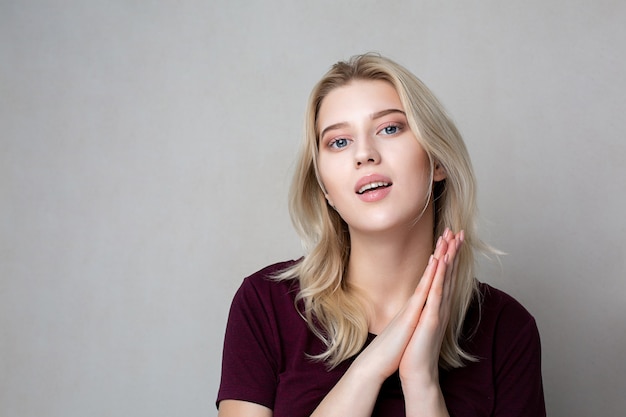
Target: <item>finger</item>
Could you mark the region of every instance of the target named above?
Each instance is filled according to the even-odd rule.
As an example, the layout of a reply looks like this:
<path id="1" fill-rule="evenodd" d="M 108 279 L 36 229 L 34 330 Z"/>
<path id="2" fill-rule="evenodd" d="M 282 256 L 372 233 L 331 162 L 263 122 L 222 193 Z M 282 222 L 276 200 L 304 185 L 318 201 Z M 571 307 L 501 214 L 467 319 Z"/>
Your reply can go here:
<path id="1" fill-rule="evenodd" d="M 446 276 L 444 282 L 443 295 L 443 299 L 446 303 L 451 298 L 452 288 L 452 284 L 455 279 L 455 273 L 454 268 L 456 260 L 450 261 L 448 254 L 446 254 L 447 264 Z"/>
<path id="2" fill-rule="evenodd" d="M 430 258 L 426 269 L 417 286 L 413 297 L 421 313 L 426 303 L 437 272 L 443 263 L 442 259 L 448 249 L 447 241 L 442 236 L 438 240 L 434 252 Z"/>
<path id="3" fill-rule="evenodd" d="M 443 305 L 448 305 L 452 292 L 452 285 L 456 278 L 456 271 L 455 267 L 458 263 L 457 254 L 461 244 L 464 233 L 460 232 L 455 235 L 447 227 L 441 238 L 448 244 L 438 245 L 439 253 L 443 255 L 431 287 L 433 291 L 429 296 L 428 301 L 432 307 L 440 307 Z M 445 252 L 442 251 L 445 246 Z M 439 276 L 440 280 L 436 280 Z"/>
<path id="4" fill-rule="evenodd" d="M 441 293 L 443 292 L 443 284 L 446 280 L 445 270 L 449 269 L 444 259 L 447 253 L 451 253 L 454 254 L 456 245 L 455 243 L 456 235 L 452 233 L 450 229 L 446 227 L 443 234 L 438 238 L 434 252 L 431 258 L 433 257 L 438 261 L 436 269 L 430 271 L 433 275 L 426 276 L 426 272 L 418 284 L 418 289 L 422 291 L 430 292 L 431 289 L 435 282 L 435 277 L 441 277 L 437 285 L 441 288 L 436 290 Z"/>
<path id="5" fill-rule="evenodd" d="M 453 233 L 451 229 L 448 227 L 446 227 L 443 234 L 442 235 L 443 238 L 449 245 L 453 243 L 452 242 L 456 240 L 458 236 L 458 232 L 457 234 Z"/>
<path id="6" fill-rule="evenodd" d="M 447 228 L 445 233 L 441 236 L 439 238 L 437 241 L 433 255 L 436 259 L 441 260 L 443 259 L 443 257 L 447 251 L 449 245 L 447 237 L 445 237 L 446 233 L 448 230 Z"/>
<path id="7" fill-rule="evenodd" d="M 429 266 L 431 265 L 431 261 L 434 259 L 440 262 L 448 249 L 448 245 L 447 240 L 444 239 L 442 234 L 438 239 L 433 253 L 430 258 L 427 268 L 423 276 L 418 285 L 423 287 L 430 288 L 431 283 L 433 278 L 435 274 L 436 268 L 429 271 Z M 431 273 L 428 277 L 426 273 Z M 425 278 L 431 278 L 429 279 L 423 279 Z"/>
<path id="8" fill-rule="evenodd" d="M 435 257 L 435 253 L 430 257 L 425 271 L 420 280 L 413 296 L 416 305 L 421 310 L 426 302 L 427 298 L 435 276 L 438 266 L 441 262 Z"/>
<path id="9" fill-rule="evenodd" d="M 459 262 L 461 259 L 461 249 L 465 240 L 465 233 L 462 229 L 457 235 L 456 251 L 456 255 L 454 257 L 454 262 L 452 266 L 452 278 L 450 284 L 450 295 L 454 294 L 454 289 L 456 288 L 456 284 L 458 280 L 459 266 Z"/>
<path id="10" fill-rule="evenodd" d="M 460 257 L 460 252 L 464 239 L 464 232 L 462 231 L 455 235 L 455 237 L 451 244 L 454 248 L 454 253 L 452 259 L 449 264 L 445 283 L 444 286 L 444 298 L 447 302 L 454 294 L 454 289 L 456 285 L 457 277 L 458 266 Z"/>
<path id="11" fill-rule="evenodd" d="M 449 240 L 448 242 L 448 246 L 446 254 L 447 254 L 449 259 L 449 264 L 453 266 L 449 269 L 450 274 L 453 270 L 453 267 L 457 259 L 458 254 L 464 238 L 464 232 L 462 231 L 454 235 L 452 234 L 448 235 Z"/>
<path id="12" fill-rule="evenodd" d="M 444 283 L 446 280 L 446 272 L 448 268 L 449 260 L 448 252 L 450 248 L 445 239 L 442 239 L 434 253 L 440 258 L 430 286 L 426 302 L 426 307 L 430 308 L 433 313 L 438 311 L 444 291 Z"/>

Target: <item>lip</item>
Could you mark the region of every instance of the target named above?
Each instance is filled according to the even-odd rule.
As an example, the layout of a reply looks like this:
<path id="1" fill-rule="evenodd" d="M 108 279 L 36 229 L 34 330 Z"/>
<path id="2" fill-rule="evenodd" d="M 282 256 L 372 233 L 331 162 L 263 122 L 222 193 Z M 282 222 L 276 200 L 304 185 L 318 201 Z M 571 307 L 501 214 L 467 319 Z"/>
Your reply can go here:
<path id="1" fill-rule="evenodd" d="M 378 201 L 382 199 L 388 195 L 391 190 L 391 187 L 393 184 L 390 178 L 383 175 L 377 174 L 373 174 L 367 175 L 359 179 L 355 185 L 354 189 L 356 194 L 362 201 L 369 202 L 373 202 Z M 377 182 L 381 182 L 388 183 L 389 186 L 360 194 L 358 192 L 361 188 L 369 184 Z"/>
<path id="2" fill-rule="evenodd" d="M 364 194 L 357 194 L 357 197 L 362 201 L 368 203 L 372 203 L 377 202 L 385 198 L 391 191 L 391 186 L 387 186 L 389 187 L 379 188 L 372 191 L 365 192 Z"/>
<path id="3" fill-rule="evenodd" d="M 355 185 L 354 190 L 356 194 L 363 186 L 371 183 L 378 182 L 382 182 L 389 183 L 391 186 L 392 182 L 391 179 L 385 176 L 378 174 L 369 174 L 359 179 Z"/>

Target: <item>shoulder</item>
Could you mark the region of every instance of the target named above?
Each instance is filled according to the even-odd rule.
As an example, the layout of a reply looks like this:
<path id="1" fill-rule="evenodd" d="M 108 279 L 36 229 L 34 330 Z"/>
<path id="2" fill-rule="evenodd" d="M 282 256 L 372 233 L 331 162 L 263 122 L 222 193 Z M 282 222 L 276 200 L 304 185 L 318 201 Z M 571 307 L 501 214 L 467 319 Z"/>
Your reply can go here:
<path id="1" fill-rule="evenodd" d="M 469 410 L 475 410 L 475 415 L 522 416 L 545 416 L 541 370 L 541 355 L 539 335 L 534 318 L 524 306 L 514 298 L 503 291 L 483 283 L 478 283 L 479 295 L 474 300 L 468 312 L 463 332 L 465 336 L 462 341 L 463 349 L 476 359 L 459 368 L 441 373 L 442 388 L 451 415 L 470 415 Z"/>
<path id="2" fill-rule="evenodd" d="M 523 305 L 507 293 L 486 284 L 480 284 L 482 299 L 480 306 L 480 320 L 478 325 L 476 346 L 483 345 L 477 356 L 488 365 L 490 378 L 493 382 L 495 391 L 495 415 L 502 413 L 509 415 L 522 415 L 545 416 L 541 370 L 541 349 L 540 336 L 535 319 Z"/>
<path id="3" fill-rule="evenodd" d="M 231 314 L 237 309 L 247 316 L 257 316 L 255 320 L 259 320 L 263 317 L 270 322 L 284 314 L 295 313 L 294 302 L 299 290 L 299 283 L 297 279 L 278 279 L 280 273 L 296 265 L 298 261 L 293 260 L 272 264 L 244 278 L 232 301 L 231 308 Z"/>
<path id="4" fill-rule="evenodd" d="M 520 302 L 510 295 L 503 291 L 481 282 L 479 286 L 481 297 L 478 310 L 478 333 L 487 338 L 496 356 L 509 354 L 510 351 L 524 348 L 529 350 L 540 351 L 540 340 L 537 325 L 534 317 Z"/>
<path id="5" fill-rule="evenodd" d="M 534 318 L 524 306 L 512 296 L 503 291 L 485 283 L 479 283 L 481 321 L 486 320 L 500 322 L 502 319 L 509 323 L 514 323 L 525 324 L 530 322 L 534 322 Z"/>
<path id="6" fill-rule="evenodd" d="M 284 329 L 296 328 L 301 320 L 294 306 L 295 294 L 297 294 L 297 280 L 278 280 L 275 276 L 296 263 L 293 261 L 273 264 L 254 273 L 243 280 L 232 301 L 225 333 L 222 363 L 222 378 L 218 395 L 218 402 L 224 399 L 237 399 L 260 404 L 272 409 L 274 402 L 276 385 L 279 373 L 283 367 L 286 348 L 285 337 L 291 334 Z"/>
<path id="7" fill-rule="evenodd" d="M 527 309 L 512 296 L 503 291 L 485 283 L 479 283 L 478 288 L 479 290 L 467 313 L 463 329 L 463 340 L 467 343 L 466 347 L 471 353 L 480 358 L 492 357 L 499 352 L 519 342 L 539 345 L 539 335 L 535 319 Z"/>
<path id="8" fill-rule="evenodd" d="M 238 291 L 236 296 L 257 294 L 262 297 L 270 297 L 282 294 L 291 294 L 298 291 L 299 287 L 297 280 L 293 279 L 283 280 L 285 279 L 278 279 L 279 274 L 295 266 L 300 261 L 294 260 L 290 260 L 271 264 L 244 278 Z"/>
<path id="9" fill-rule="evenodd" d="M 245 278 L 233 298 L 229 313 L 226 332 L 226 341 L 238 346 L 242 349 L 247 349 L 252 346 L 251 341 L 261 344 L 266 351 L 272 351 L 271 358 L 276 356 L 274 351 L 281 344 L 285 326 L 291 326 L 301 320 L 294 303 L 298 290 L 297 280 L 278 280 L 275 276 L 295 263 L 292 261 L 273 264 L 266 267 Z"/>

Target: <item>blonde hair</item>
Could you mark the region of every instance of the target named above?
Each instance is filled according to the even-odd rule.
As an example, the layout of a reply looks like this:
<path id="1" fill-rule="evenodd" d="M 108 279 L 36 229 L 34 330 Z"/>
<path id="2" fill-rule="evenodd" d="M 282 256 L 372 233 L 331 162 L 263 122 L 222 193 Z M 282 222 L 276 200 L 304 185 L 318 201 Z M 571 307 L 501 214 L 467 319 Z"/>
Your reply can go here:
<path id="1" fill-rule="evenodd" d="M 326 351 L 312 358 L 324 361 L 332 368 L 361 350 L 368 336 L 368 323 L 364 301 L 350 287 L 344 276 L 350 252 L 350 238 L 346 224 L 336 211 L 330 208 L 326 201 L 317 170 L 319 132 L 317 126 L 317 118 L 322 101 L 333 90 L 356 80 L 382 80 L 390 83 L 396 90 L 406 113 L 409 126 L 429 158 L 433 178 L 435 164 L 439 164 L 446 172 L 445 180 L 435 183 L 431 191 L 435 210 L 434 236 L 441 236 L 446 226 L 455 231 L 465 230 L 465 242 L 460 251 L 456 286 L 452 298 L 452 310 L 440 353 L 440 365 L 445 368 L 462 367 L 464 360 L 476 360 L 458 346 L 466 313 L 473 298 L 478 295 L 477 282 L 474 278 L 474 257 L 477 250 L 489 250 L 476 236 L 476 191 L 475 178 L 467 150 L 459 132 L 437 99 L 419 79 L 399 64 L 375 54 L 363 54 L 335 64 L 315 86 L 309 99 L 306 115 L 304 140 L 290 192 L 290 211 L 294 225 L 302 240 L 306 253 L 301 261 L 278 275 L 276 279 L 297 279 L 301 288 L 296 300 L 300 312 L 313 332 L 325 343 Z"/>

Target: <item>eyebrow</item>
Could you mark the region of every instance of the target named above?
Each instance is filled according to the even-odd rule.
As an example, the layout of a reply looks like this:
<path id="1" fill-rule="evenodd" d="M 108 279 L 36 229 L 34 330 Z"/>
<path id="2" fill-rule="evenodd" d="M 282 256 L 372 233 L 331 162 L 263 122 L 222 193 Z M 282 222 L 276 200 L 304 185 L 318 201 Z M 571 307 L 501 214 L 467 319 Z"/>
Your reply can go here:
<path id="1" fill-rule="evenodd" d="M 384 116 L 395 113 L 399 113 L 406 116 L 405 112 L 399 109 L 386 109 L 374 113 L 370 115 L 370 120 L 375 120 Z M 329 131 L 338 129 L 343 128 L 348 126 L 348 122 L 341 122 L 329 126 L 323 129 L 320 135 L 320 139 L 324 137 L 325 134 Z"/>

